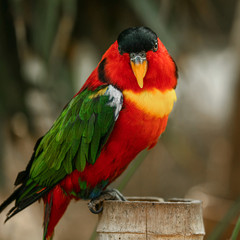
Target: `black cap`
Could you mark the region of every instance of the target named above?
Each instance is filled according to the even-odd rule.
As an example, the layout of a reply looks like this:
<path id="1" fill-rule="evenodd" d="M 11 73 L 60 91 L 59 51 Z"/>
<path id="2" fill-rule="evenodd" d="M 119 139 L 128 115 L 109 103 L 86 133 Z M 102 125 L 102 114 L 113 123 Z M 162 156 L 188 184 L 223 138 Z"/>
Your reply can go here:
<path id="1" fill-rule="evenodd" d="M 147 51 L 151 50 L 156 51 L 158 46 L 157 43 L 157 37 L 156 33 L 151 30 L 150 28 L 144 27 L 133 27 L 125 30 L 120 33 L 117 40 L 119 46 L 119 50 L 120 54 L 127 53 L 137 53 L 143 51 L 147 52 Z"/>

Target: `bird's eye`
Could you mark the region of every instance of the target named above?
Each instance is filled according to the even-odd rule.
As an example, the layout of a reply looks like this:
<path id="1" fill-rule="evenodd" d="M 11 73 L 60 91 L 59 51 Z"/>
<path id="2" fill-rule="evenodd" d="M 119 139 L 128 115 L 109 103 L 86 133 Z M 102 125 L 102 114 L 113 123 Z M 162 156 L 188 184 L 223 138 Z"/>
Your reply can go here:
<path id="1" fill-rule="evenodd" d="M 158 50 L 158 43 L 156 41 L 153 48 L 154 53 L 155 52 Z"/>

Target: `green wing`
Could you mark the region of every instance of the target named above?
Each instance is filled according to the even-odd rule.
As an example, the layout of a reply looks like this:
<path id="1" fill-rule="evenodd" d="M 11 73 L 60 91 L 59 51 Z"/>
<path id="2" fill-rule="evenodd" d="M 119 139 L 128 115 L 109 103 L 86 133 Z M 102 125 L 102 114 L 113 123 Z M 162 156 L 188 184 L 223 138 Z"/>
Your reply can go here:
<path id="1" fill-rule="evenodd" d="M 71 100 L 48 132 L 41 141 L 36 150 L 33 162 L 30 171 L 30 178 L 26 185 L 30 185 L 33 181 L 39 185 L 44 187 L 53 186 L 75 169 L 82 172 L 87 164 L 94 164 L 99 155 L 111 132 L 121 109 L 123 100 L 122 93 L 111 85 L 108 86 L 101 87 L 93 91 L 86 89 Z M 31 186 L 29 190 L 31 192 Z"/>
<path id="2" fill-rule="evenodd" d="M 20 185 L 4 203 L 0 207 L 0 212 L 15 199 L 15 206 L 8 212 L 6 221 L 19 212 L 37 200 L 45 194 L 68 174 L 69 174 L 75 169 L 82 172 L 87 164 L 94 164 L 108 138 L 111 133 L 122 107 L 123 99 L 122 93 L 111 85 L 107 86 L 105 85 L 93 91 L 86 89 L 72 99 L 62 112 L 51 128 L 44 137 L 39 140 L 36 145 L 31 159 L 25 171 L 19 173 L 15 182 L 15 186 Z M 85 182 L 78 182 L 84 186 Z"/>

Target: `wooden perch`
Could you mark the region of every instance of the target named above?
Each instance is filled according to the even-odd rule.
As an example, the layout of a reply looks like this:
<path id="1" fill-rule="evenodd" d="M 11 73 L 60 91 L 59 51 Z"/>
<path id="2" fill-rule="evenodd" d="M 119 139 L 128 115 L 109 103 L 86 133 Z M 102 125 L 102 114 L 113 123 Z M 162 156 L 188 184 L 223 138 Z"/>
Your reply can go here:
<path id="1" fill-rule="evenodd" d="M 103 211 L 99 216 L 99 222 L 97 228 L 98 240 L 174 240 L 203 240 L 205 234 L 202 216 L 202 209 L 201 202 L 197 200 L 175 199 L 164 201 L 163 199 L 155 198 L 128 198 L 129 201 L 125 202 L 117 201 L 105 201 L 103 205 Z"/>

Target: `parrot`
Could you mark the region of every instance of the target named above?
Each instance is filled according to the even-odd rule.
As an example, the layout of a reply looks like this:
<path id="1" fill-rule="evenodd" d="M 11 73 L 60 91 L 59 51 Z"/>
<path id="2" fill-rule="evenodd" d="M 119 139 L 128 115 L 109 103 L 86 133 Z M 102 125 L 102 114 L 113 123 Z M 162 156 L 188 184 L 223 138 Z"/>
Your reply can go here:
<path id="1" fill-rule="evenodd" d="M 176 94 L 175 90 L 178 79 L 178 70 L 175 62 L 155 32 L 146 26 L 127 28 L 121 32 L 116 40 L 103 55 L 99 63 L 81 88 L 63 109 L 59 116 L 46 134 L 37 141 L 31 158 L 24 171 L 19 172 L 14 184 L 16 189 L 0 206 L 0 213 L 9 205 L 14 202 L 14 206 L 9 210 L 5 222 L 24 209 L 38 200 L 43 200 L 44 206 L 43 231 L 43 240 L 49 240 L 53 238 L 55 227 L 65 212 L 71 200 L 90 200 L 90 210 L 97 213 L 97 206 L 102 196 L 111 196 L 115 199 L 126 200 L 117 190 L 107 188 L 116 178 L 120 176 L 130 163 L 142 150 L 154 148 L 160 136 L 165 130 L 170 113 L 176 100 Z"/>

